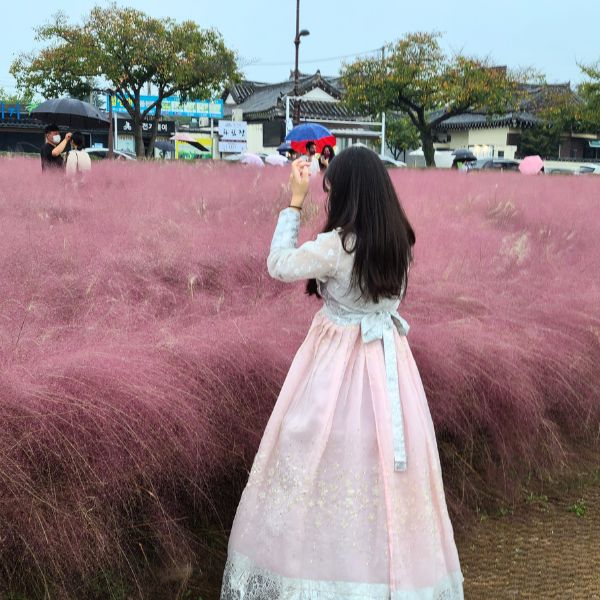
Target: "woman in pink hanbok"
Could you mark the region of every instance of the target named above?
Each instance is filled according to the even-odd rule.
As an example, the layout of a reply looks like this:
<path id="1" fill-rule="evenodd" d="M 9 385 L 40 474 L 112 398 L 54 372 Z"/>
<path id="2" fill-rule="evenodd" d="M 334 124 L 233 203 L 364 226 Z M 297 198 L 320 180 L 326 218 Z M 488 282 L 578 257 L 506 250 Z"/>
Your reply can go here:
<path id="1" fill-rule="evenodd" d="M 290 206 L 280 213 L 268 259 L 269 275 L 286 282 L 308 279 L 307 290 L 325 300 L 292 364 L 264 434 L 232 527 L 221 595 L 221 600 L 463 600 L 462 578 L 453 532 L 446 506 L 435 434 L 421 380 L 407 341 L 408 325 L 396 312 L 406 289 L 415 235 L 403 211 L 388 174 L 378 156 L 367 148 L 350 148 L 337 155 L 324 174 L 324 187 L 328 195 L 327 224 L 317 239 L 296 247 L 303 201 L 308 189 L 308 170 L 301 158 L 292 165 Z"/>

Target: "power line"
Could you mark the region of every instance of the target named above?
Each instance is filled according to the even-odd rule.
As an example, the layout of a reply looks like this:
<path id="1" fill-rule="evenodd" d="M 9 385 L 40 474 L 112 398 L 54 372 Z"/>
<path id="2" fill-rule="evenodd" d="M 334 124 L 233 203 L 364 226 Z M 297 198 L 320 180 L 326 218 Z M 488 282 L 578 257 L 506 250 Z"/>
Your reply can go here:
<path id="1" fill-rule="evenodd" d="M 362 56 L 381 52 L 381 47 L 375 49 L 357 53 L 328 57 L 305 60 L 300 60 L 301 64 L 312 64 L 324 62 L 329 62 L 342 59 Z M 270 63 L 256 62 L 251 62 L 246 66 L 261 67 L 288 66 L 290 62 L 290 60 L 285 62 Z"/>

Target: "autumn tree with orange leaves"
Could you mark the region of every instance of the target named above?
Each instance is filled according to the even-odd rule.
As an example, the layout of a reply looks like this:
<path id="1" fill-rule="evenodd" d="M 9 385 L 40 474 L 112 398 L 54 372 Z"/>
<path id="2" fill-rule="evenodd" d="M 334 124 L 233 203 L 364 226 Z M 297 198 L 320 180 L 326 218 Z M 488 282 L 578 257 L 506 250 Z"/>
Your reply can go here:
<path id="1" fill-rule="evenodd" d="M 512 72 L 506 69 L 492 66 L 488 60 L 471 58 L 461 54 L 448 55 L 440 46 L 440 33 L 412 33 L 387 46 L 385 56 L 364 58 L 347 65 L 342 70 L 342 76 L 346 91 L 345 102 L 352 110 L 373 115 L 388 111 L 403 112 L 418 130 L 427 166 L 435 166 L 433 132 L 449 118 L 472 111 L 485 112 L 490 115 L 505 113 L 519 106 L 522 100 L 522 84 L 528 77 L 527 72 Z"/>

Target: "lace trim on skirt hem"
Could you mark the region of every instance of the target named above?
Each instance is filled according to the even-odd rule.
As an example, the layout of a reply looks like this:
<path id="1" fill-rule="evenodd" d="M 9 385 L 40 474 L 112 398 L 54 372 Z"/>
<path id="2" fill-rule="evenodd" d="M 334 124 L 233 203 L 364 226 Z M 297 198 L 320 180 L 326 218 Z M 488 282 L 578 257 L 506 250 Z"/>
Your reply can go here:
<path id="1" fill-rule="evenodd" d="M 287 578 L 257 566 L 248 558 L 238 553 L 230 553 L 224 572 L 221 600 L 405 600 L 463 600 L 463 577 L 460 571 L 452 573 L 434 587 L 422 588 L 415 590 L 399 590 L 391 591 L 389 585 L 383 584 L 307 580 Z"/>

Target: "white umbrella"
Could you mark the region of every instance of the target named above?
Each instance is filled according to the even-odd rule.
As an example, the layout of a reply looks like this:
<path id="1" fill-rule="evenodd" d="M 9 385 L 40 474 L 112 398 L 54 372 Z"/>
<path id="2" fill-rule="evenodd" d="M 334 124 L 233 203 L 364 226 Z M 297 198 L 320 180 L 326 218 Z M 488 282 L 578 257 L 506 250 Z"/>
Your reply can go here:
<path id="1" fill-rule="evenodd" d="M 266 156 L 265 163 L 275 166 L 285 166 L 290 163 L 287 158 L 279 154 L 271 154 Z"/>
<path id="2" fill-rule="evenodd" d="M 256 154 L 248 153 L 243 155 L 240 159 L 240 163 L 258 167 L 263 169 L 264 164 L 261 158 Z"/>

